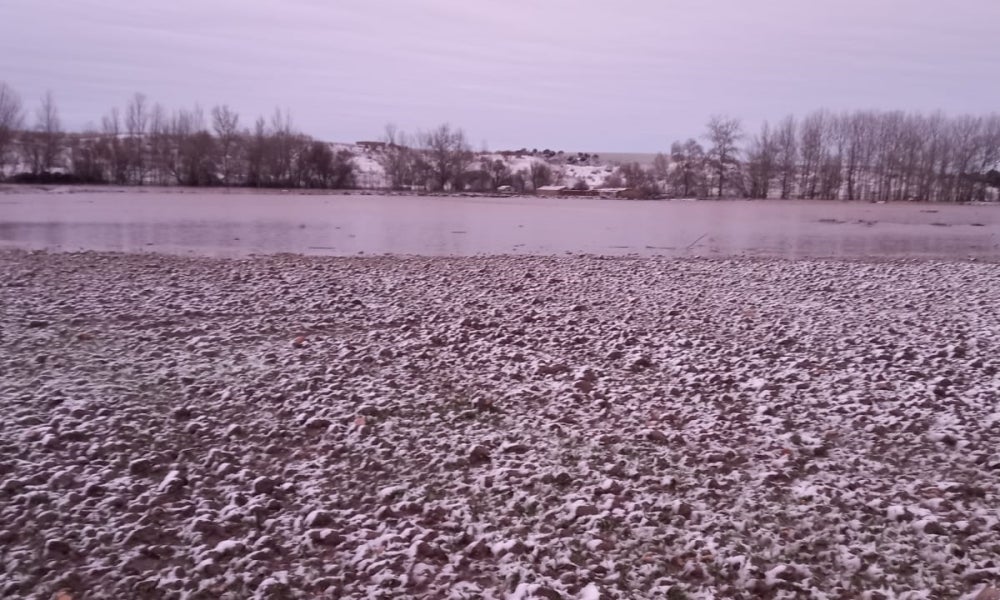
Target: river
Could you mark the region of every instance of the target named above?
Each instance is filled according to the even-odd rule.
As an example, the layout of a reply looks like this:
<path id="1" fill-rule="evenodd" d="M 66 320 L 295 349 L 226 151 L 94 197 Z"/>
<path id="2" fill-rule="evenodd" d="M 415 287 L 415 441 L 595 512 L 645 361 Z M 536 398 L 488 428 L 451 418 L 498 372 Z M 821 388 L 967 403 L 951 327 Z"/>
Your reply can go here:
<path id="1" fill-rule="evenodd" d="M 447 255 L 584 253 L 610 255 L 833 257 L 1000 257 L 1000 206 L 965 206 L 914 204 L 878 204 L 819 201 L 637 201 L 582 198 L 399 196 L 390 195 L 269 193 L 156 189 L 39 190 L 8 188 L 0 196 L 0 242 L 2 246 L 59 250 L 146 251 L 217 256 L 239 256 L 287 252 L 317 255 L 394 254 Z"/>

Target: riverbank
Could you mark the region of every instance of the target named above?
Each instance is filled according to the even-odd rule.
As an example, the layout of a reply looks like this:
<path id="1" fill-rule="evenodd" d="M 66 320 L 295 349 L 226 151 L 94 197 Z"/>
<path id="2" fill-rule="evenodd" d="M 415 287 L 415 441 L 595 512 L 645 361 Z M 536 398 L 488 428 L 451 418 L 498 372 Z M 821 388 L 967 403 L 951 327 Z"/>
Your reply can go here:
<path id="1" fill-rule="evenodd" d="M 9 194 L 164 194 L 209 195 L 219 193 L 236 195 L 243 194 L 249 195 L 366 196 L 438 197 L 443 198 L 524 198 L 557 197 L 583 200 L 602 197 L 579 194 L 570 188 L 568 193 L 545 196 L 530 191 L 520 192 L 435 192 L 363 187 L 351 188 L 294 188 L 231 186 L 138 185 L 98 184 L 64 184 L 0 183 L 0 195 Z M 764 203 L 770 201 L 779 201 L 787 204 L 803 201 L 798 199 L 724 197 L 720 198 L 713 195 L 705 197 L 689 197 L 657 196 L 650 198 L 631 198 L 626 195 L 614 197 L 615 201 L 664 202 L 731 202 L 735 201 Z M 907 201 L 875 202 L 866 200 L 826 199 L 813 199 L 808 202 L 859 205 L 878 204 L 907 205 L 928 207 L 971 206 L 1000 206 L 999 201 L 981 201 L 956 203 Z M 594 188 L 590 191 L 596 191 L 601 188 Z"/>
<path id="2" fill-rule="evenodd" d="M 20 184 L 0 183 L 0 195 L 35 194 L 141 194 L 210 195 L 214 194 L 279 196 L 284 195 L 311 196 L 401 196 L 424 197 L 485 197 L 534 197 L 533 194 L 466 192 L 447 193 L 443 192 L 422 192 L 369 188 L 282 188 L 278 187 L 210 186 L 152 185 L 138 186 L 132 185 L 92 184 Z"/>
<path id="3" fill-rule="evenodd" d="M 0 531 L 6 596 L 48 598 L 60 588 L 79 598 L 400 598 L 792 598 L 973 598 L 983 587 L 1000 585 L 1000 452 L 1000 314 L 1000 274 L 994 265 L 971 262 L 554 257 L 413 258 L 310 258 L 289 255 L 233 260 L 128 254 L 1 252 L 0 257 L 0 411 Z"/>

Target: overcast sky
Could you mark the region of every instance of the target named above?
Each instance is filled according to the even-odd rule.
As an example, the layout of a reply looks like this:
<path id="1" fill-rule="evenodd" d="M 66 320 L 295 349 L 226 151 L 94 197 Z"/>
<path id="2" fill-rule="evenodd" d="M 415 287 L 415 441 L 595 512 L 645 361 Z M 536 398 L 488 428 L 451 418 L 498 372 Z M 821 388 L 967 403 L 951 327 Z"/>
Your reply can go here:
<path id="1" fill-rule="evenodd" d="M 836 110 L 862 108 L 984 113 L 1000 110 L 1000 0 L 615 0 L 0 0 L 0 79 L 13 86 L 33 109 L 46 89 L 53 91 L 66 128 L 78 129 L 94 123 L 138 90 L 169 109 L 229 103 L 249 125 L 256 116 L 287 106 L 300 130 L 330 141 L 376 139 L 390 120 L 408 131 L 448 121 L 464 128 L 475 146 L 640 152 L 667 149 L 672 140 L 700 135 L 710 114 L 725 113 L 740 117 L 751 130 L 764 120 L 824 107 Z"/>

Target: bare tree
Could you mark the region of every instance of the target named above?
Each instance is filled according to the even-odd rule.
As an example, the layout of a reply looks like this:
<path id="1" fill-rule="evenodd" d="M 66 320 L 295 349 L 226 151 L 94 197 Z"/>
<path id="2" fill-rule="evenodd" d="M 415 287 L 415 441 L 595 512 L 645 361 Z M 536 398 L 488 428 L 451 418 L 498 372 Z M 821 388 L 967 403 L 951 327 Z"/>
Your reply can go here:
<path id="1" fill-rule="evenodd" d="M 526 169 L 520 169 L 511 175 L 511 185 L 515 192 L 519 193 L 523 193 L 527 190 L 530 177 L 530 172 Z"/>
<path id="2" fill-rule="evenodd" d="M 401 189 L 414 184 L 414 152 L 410 145 L 410 141 L 407 135 L 399 129 L 392 123 L 386 125 L 383 140 L 383 146 L 379 151 L 376 159 L 382 167 L 385 175 L 387 185 L 393 189 Z"/>
<path id="3" fill-rule="evenodd" d="M 673 195 L 685 198 L 706 196 L 708 192 L 705 179 L 706 159 L 704 149 L 694 138 L 682 142 L 674 142 L 671 147 L 670 159 L 674 167 L 670 174 L 670 184 Z"/>
<path id="4" fill-rule="evenodd" d="M 551 168 L 545 161 L 537 160 L 531 163 L 528 173 L 529 180 L 534 191 L 541 187 L 552 184 L 553 178 L 553 173 Z"/>
<path id="5" fill-rule="evenodd" d="M 486 173 L 488 180 L 488 186 L 492 191 L 502 186 L 511 184 L 512 174 L 510 169 L 504 160 L 497 158 L 495 159 L 483 159 L 481 167 L 482 171 Z"/>
<path id="6" fill-rule="evenodd" d="M 824 158 L 824 136 L 826 132 L 826 123 L 827 113 L 823 111 L 817 111 L 806 116 L 801 125 L 799 143 L 801 163 L 800 168 L 799 198 L 815 198 L 820 179 L 820 168 Z"/>
<path id="7" fill-rule="evenodd" d="M 660 189 L 656 181 L 656 178 L 652 171 L 645 168 L 637 162 L 631 162 L 620 165 L 619 173 L 623 179 L 626 187 L 631 188 L 632 197 L 645 199 L 657 197 L 660 193 Z"/>
<path id="8" fill-rule="evenodd" d="M 82 136 L 71 136 L 68 143 L 69 163 L 72 176 L 81 183 L 103 183 L 107 181 L 105 174 L 106 169 L 101 157 L 100 150 L 103 140 L 98 132 L 90 131 L 84 131 Z"/>
<path id="9" fill-rule="evenodd" d="M 938 200 L 939 188 L 937 180 L 938 165 L 946 162 L 946 134 L 945 125 L 947 121 L 943 114 L 939 111 L 932 114 L 920 123 L 920 135 L 924 141 L 923 150 L 920 157 L 919 172 L 919 182 L 916 194 L 918 200 L 929 201 Z"/>
<path id="10" fill-rule="evenodd" d="M 903 200 L 914 200 L 919 186 L 919 169 L 922 155 L 926 152 L 925 144 L 927 140 L 923 135 L 922 126 L 924 119 L 923 115 L 904 115 L 899 138 L 900 147 L 899 170 L 899 182 L 897 198 Z"/>
<path id="11" fill-rule="evenodd" d="M 63 132 L 57 107 L 52 92 L 46 92 L 37 116 L 38 123 L 37 128 L 42 135 L 43 145 L 43 168 L 47 171 L 56 166 L 60 154 Z"/>
<path id="12" fill-rule="evenodd" d="M 20 97 L 13 89 L 4 82 L 0 81 L 0 181 L 4 178 L 7 161 L 18 131 L 22 129 L 24 120 L 22 104 Z"/>
<path id="13" fill-rule="evenodd" d="M 979 176 L 977 181 L 979 188 L 977 195 L 977 200 L 985 200 L 988 186 L 993 185 L 1000 188 L 1000 114 L 991 114 L 983 119 L 981 130 L 981 137 L 980 148 L 981 154 L 978 168 Z"/>
<path id="14" fill-rule="evenodd" d="M 793 193 L 798 161 L 797 126 L 794 117 L 789 116 L 781 122 L 774 135 L 777 152 L 776 160 L 780 185 L 780 198 L 789 199 Z"/>
<path id="15" fill-rule="evenodd" d="M 215 140 L 207 130 L 199 129 L 187 139 L 186 143 L 182 149 L 182 163 L 185 176 L 183 184 L 193 186 L 209 186 L 217 183 L 217 169 L 214 161 L 216 155 Z"/>
<path id="16" fill-rule="evenodd" d="M 174 113 L 170 120 L 169 128 L 171 147 L 170 155 L 167 166 L 177 184 L 194 186 L 211 184 L 215 177 L 214 152 L 214 139 L 205 128 L 204 112 L 197 104 L 192 110 L 182 109 Z"/>
<path id="17" fill-rule="evenodd" d="M 341 188 L 353 188 L 357 186 L 357 178 L 358 168 L 353 155 L 349 150 L 340 150 L 334 154 L 333 176 L 334 178 L 330 183 L 330 187 Z"/>
<path id="18" fill-rule="evenodd" d="M 472 158 L 472 152 L 462 129 L 458 128 L 454 129 L 448 124 L 443 124 L 433 130 L 421 133 L 419 137 L 423 153 L 428 163 L 431 177 L 431 188 L 439 190 L 446 190 L 450 186 L 452 190 L 461 190 L 463 185 L 462 178 Z"/>
<path id="19" fill-rule="evenodd" d="M 974 200 L 976 196 L 976 171 L 979 162 L 977 159 L 980 153 L 982 122 L 982 118 L 964 115 L 955 119 L 952 123 L 951 137 L 953 150 L 951 171 L 954 178 L 954 189 L 951 201 L 960 202 L 968 202 Z"/>
<path id="20" fill-rule="evenodd" d="M 288 109 L 283 112 L 277 107 L 271 118 L 269 151 L 266 155 L 268 171 L 273 184 L 289 187 L 292 183 L 292 170 L 295 148 L 294 132 L 291 115 Z"/>
<path id="21" fill-rule="evenodd" d="M 310 188 L 314 187 L 323 188 L 327 187 L 332 176 L 334 156 L 333 152 L 329 145 L 315 140 L 309 144 L 307 150 L 298 157 L 301 164 L 297 170 L 301 175 L 300 180 L 304 186 Z"/>
<path id="22" fill-rule="evenodd" d="M 127 184 L 129 161 L 127 151 L 122 142 L 121 137 L 122 128 L 120 112 L 118 108 L 113 108 L 108 115 L 102 118 L 102 129 L 104 137 L 99 152 L 107 169 L 107 180 L 116 184 Z"/>
<path id="23" fill-rule="evenodd" d="M 238 162 L 237 152 L 239 140 L 239 115 L 225 104 L 212 108 L 212 126 L 218 141 L 218 149 L 220 157 L 219 165 L 222 177 L 222 183 L 227 186 L 231 184 Z"/>
<path id="24" fill-rule="evenodd" d="M 841 116 L 846 144 L 846 156 L 845 173 L 847 200 L 855 200 L 859 194 L 858 187 L 858 179 L 859 173 L 863 172 L 867 163 L 867 156 L 865 143 L 870 125 L 867 113 L 857 113 Z"/>
<path id="25" fill-rule="evenodd" d="M 27 132 L 23 146 L 32 174 L 37 175 L 47 172 L 56 166 L 60 151 L 63 134 L 57 108 L 52 94 L 49 90 L 42 98 L 40 106 L 36 111 L 36 124 L 33 132 Z"/>
<path id="26" fill-rule="evenodd" d="M 724 193 L 727 176 L 739 163 L 737 142 L 743 137 L 740 119 L 718 115 L 712 117 L 707 125 L 708 131 L 705 137 L 712 145 L 708 151 L 708 155 L 716 180 L 717 196 L 721 198 Z"/>
<path id="27" fill-rule="evenodd" d="M 655 155 L 652 166 L 652 174 L 658 185 L 666 185 L 670 174 L 670 157 L 661 152 Z"/>
<path id="28" fill-rule="evenodd" d="M 125 123 L 127 132 L 130 137 L 139 137 L 146 134 L 149 119 L 146 96 L 140 93 L 136 93 L 130 100 L 127 106 Z"/>
<path id="29" fill-rule="evenodd" d="M 158 184 L 163 185 L 167 183 L 171 151 L 170 124 L 165 109 L 158 103 L 153 106 L 150 116 L 149 135 L 149 149 L 150 159 L 154 180 Z"/>
<path id="30" fill-rule="evenodd" d="M 247 184 L 256 187 L 262 187 L 268 184 L 268 175 L 266 171 L 266 160 L 269 150 L 270 139 L 267 133 L 264 117 L 259 117 L 255 122 L 253 134 L 248 136 L 247 153 Z"/>
<path id="31" fill-rule="evenodd" d="M 903 125 L 903 113 L 896 111 L 881 114 L 878 121 L 877 142 L 874 165 L 876 181 L 876 200 L 889 201 L 896 199 L 894 195 L 899 174 L 900 154 L 900 141 Z"/>
<path id="32" fill-rule="evenodd" d="M 600 185 L 603 188 L 623 188 L 625 185 L 625 180 L 620 170 L 621 169 L 615 169 L 605 177 Z"/>
<path id="33" fill-rule="evenodd" d="M 819 170 L 819 185 L 818 194 L 820 198 L 829 199 L 839 199 L 842 182 L 843 158 L 845 139 L 845 130 L 836 118 L 826 118 L 824 139 L 825 143 Z"/>
<path id="34" fill-rule="evenodd" d="M 780 150 L 776 137 L 771 131 L 769 124 L 765 120 L 759 134 L 754 136 L 747 151 L 747 168 L 750 186 L 749 193 L 750 197 L 765 199 L 769 196 L 771 184 L 778 170 L 778 157 Z"/>
<path id="35" fill-rule="evenodd" d="M 147 172 L 145 154 L 146 135 L 149 121 L 149 116 L 146 96 L 137 92 L 130 100 L 126 108 L 125 125 L 127 134 L 126 147 L 131 178 L 133 182 L 139 185 L 143 185 Z"/>

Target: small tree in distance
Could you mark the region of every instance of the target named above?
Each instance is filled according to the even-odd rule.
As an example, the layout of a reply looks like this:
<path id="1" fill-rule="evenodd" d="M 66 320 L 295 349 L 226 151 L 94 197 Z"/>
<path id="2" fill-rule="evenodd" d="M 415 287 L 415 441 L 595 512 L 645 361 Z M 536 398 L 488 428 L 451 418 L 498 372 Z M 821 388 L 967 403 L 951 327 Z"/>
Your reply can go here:
<path id="1" fill-rule="evenodd" d="M 717 196 L 722 198 L 729 173 L 739 165 L 737 142 L 743 137 L 740 119 L 716 115 L 711 118 L 707 126 L 708 130 L 705 137 L 712 144 L 708 152 L 708 156 L 716 180 Z"/>
<path id="2" fill-rule="evenodd" d="M 454 129 L 448 124 L 442 124 L 434 130 L 423 132 L 418 136 L 424 155 L 430 170 L 432 188 L 438 190 L 445 190 L 450 185 L 453 190 L 461 190 L 462 182 L 462 177 L 472 159 L 473 155 L 463 130 L 459 128 Z"/>
<path id="3" fill-rule="evenodd" d="M 391 189 L 402 189 L 414 183 L 414 155 L 408 136 L 391 123 L 386 125 L 384 137 L 382 139 L 384 145 L 376 159 L 382 167 L 385 175 L 386 183 Z"/>
<path id="4" fill-rule="evenodd" d="M 529 175 L 531 183 L 534 190 L 544 186 L 551 185 L 553 180 L 553 175 L 551 167 L 547 163 L 539 161 L 535 161 L 530 164 Z"/>
<path id="5" fill-rule="evenodd" d="M 36 123 L 34 132 L 26 133 L 25 142 L 22 147 L 33 176 L 48 172 L 56 165 L 59 154 L 62 149 L 62 142 L 63 134 L 57 109 L 52 92 L 48 91 L 42 98 L 41 103 L 36 112 Z"/>
<path id="6" fill-rule="evenodd" d="M 495 190 L 501 186 L 510 185 L 512 174 L 510 169 L 504 161 L 500 159 L 489 160 L 485 158 L 482 162 L 482 169 L 487 175 L 489 179 L 489 185 L 492 190 Z"/>
<path id="7" fill-rule="evenodd" d="M 223 185 L 229 186 L 234 176 L 238 162 L 237 152 L 240 139 L 239 124 L 239 115 L 227 105 L 213 107 L 211 115 L 212 119 L 212 126 L 218 140 L 219 164 Z"/>
<path id="8" fill-rule="evenodd" d="M 646 199 L 658 196 L 660 192 L 654 174 L 636 162 L 622 164 L 618 171 L 624 180 L 625 187 L 631 188 L 633 197 Z"/>
<path id="9" fill-rule="evenodd" d="M 704 175 L 705 165 L 705 153 L 703 147 L 694 139 L 689 139 L 685 142 L 674 142 L 671 147 L 670 158 L 675 167 L 669 172 L 668 180 L 673 195 L 685 198 L 707 196 L 707 186 Z"/>
<path id="10" fill-rule="evenodd" d="M 789 116 L 782 121 L 774 135 L 774 143 L 778 149 L 776 159 L 780 185 L 780 197 L 788 200 L 791 196 L 797 171 L 798 151 L 796 131 L 797 125 L 794 117 Z"/>
<path id="11" fill-rule="evenodd" d="M 145 142 L 150 115 L 149 114 L 146 96 L 140 93 L 136 93 L 126 107 L 125 125 L 128 136 L 126 147 L 127 160 L 131 180 L 141 186 L 145 180 L 147 164 L 145 158 Z"/>
<path id="12" fill-rule="evenodd" d="M 4 82 L 0 81 L 0 181 L 4 176 L 7 158 L 13 145 L 16 133 L 23 128 L 23 111 L 21 99 L 17 93 Z"/>
<path id="13" fill-rule="evenodd" d="M 601 187 L 606 188 L 620 188 L 624 187 L 624 180 L 620 172 L 616 170 L 606 176 L 602 183 Z"/>
<path id="14" fill-rule="evenodd" d="M 750 185 L 749 194 L 751 198 L 757 198 L 766 199 L 769 194 L 771 183 L 777 172 L 777 160 L 780 149 L 775 136 L 771 131 L 769 124 L 765 121 L 762 126 L 760 133 L 751 139 L 747 153 L 747 173 Z"/>

